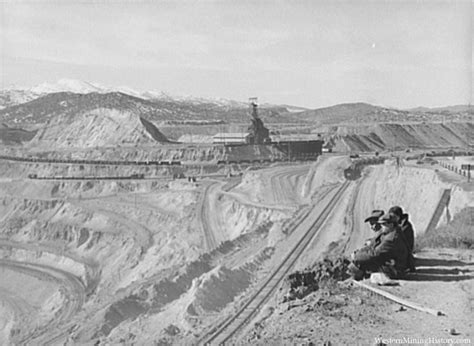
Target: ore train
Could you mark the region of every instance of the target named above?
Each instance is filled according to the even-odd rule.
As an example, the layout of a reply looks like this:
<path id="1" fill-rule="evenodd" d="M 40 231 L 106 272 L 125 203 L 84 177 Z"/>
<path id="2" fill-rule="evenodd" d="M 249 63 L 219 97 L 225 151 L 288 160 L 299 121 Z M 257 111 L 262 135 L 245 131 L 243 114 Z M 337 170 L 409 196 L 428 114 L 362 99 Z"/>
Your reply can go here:
<path id="1" fill-rule="evenodd" d="M 126 160 L 122 161 L 112 160 L 93 160 L 71 159 L 61 159 L 53 158 L 37 157 L 31 156 L 23 157 L 0 155 L 0 159 L 12 161 L 30 162 L 39 163 L 56 163 L 79 164 L 106 165 L 139 165 L 154 166 L 158 165 L 163 166 L 173 166 L 182 165 L 182 162 L 178 160 L 165 160 L 157 161 L 147 160 L 143 161 L 135 160 Z"/>
<path id="2" fill-rule="evenodd" d="M 145 173 L 137 173 L 126 176 L 39 176 L 35 173 L 28 174 L 28 179 L 43 180 L 130 180 L 145 179 Z"/>

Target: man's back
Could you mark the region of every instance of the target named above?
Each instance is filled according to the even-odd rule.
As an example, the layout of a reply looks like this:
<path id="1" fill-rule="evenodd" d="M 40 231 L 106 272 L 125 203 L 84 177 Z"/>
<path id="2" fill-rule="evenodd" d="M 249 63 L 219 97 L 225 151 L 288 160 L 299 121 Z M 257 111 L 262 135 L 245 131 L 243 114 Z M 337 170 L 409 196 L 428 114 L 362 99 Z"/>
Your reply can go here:
<path id="1" fill-rule="evenodd" d="M 413 227 L 409 220 L 408 219 L 408 214 L 403 214 L 402 219 L 401 217 L 400 224 L 401 230 L 407 242 L 407 245 L 410 252 L 413 252 L 414 244 L 414 232 Z"/>

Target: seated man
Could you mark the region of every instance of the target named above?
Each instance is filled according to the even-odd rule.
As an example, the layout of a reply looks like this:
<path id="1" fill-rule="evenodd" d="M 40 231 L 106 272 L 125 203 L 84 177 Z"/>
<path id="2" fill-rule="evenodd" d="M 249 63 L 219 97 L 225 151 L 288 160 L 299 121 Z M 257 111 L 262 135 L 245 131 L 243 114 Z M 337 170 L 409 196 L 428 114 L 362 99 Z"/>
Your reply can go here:
<path id="1" fill-rule="evenodd" d="M 354 252 L 351 257 L 352 262 L 349 268 L 349 272 L 356 280 L 360 280 L 372 273 L 377 272 L 385 273 L 389 278 L 394 279 L 403 276 L 407 267 L 408 249 L 400 229 L 394 217 L 390 214 L 386 214 L 380 218 L 378 222 L 382 228 L 370 244 Z"/>
<path id="2" fill-rule="evenodd" d="M 408 214 L 404 213 L 400 206 L 394 206 L 389 209 L 389 213 L 395 217 L 404 237 L 409 251 L 408 258 L 408 267 L 409 271 L 415 271 L 415 262 L 413 254 L 414 248 L 414 232 L 413 227 L 408 218 L 409 218 Z"/>
<path id="3" fill-rule="evenodd" d="M 370 216 L 365 219 L 364 222 L 366 223 L 368 222 L 370 227 L 372 231 L 376 233 L 380 231 L 381 230 L 381 226 L 378 222 L 379 218 L 383 216 L 385 211 L 381 210 L 373 210 Z M 369 238 L 365 243 L 365 245 L 369 245 L 375 238 Z"/>

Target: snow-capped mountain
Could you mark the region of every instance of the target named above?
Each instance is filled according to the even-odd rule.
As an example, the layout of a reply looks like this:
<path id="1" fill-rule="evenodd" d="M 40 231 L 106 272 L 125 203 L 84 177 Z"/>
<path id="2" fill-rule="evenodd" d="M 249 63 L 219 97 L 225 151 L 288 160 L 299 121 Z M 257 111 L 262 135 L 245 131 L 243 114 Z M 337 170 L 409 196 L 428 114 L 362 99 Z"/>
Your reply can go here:
<path id="1" fill-rule="evenodd" d="M 0 90 L 0 109 L 2 109 L 31 101 L 48 94 L 62 92 L 67 92 L 79 94 L 86 94 L 95 92 L 98 93 L 107 93 L 108 90 L 97 84 L 70 79 L 62 79 L 56 82 L 46 82 L 30 88 L 26 88 L 18 87 L 4 90 Z"/>
<path id="2" fill-rule="evenodd" d="M 0 90 L 0 110 L 9 107 L 17 105 L 31 101 L 41 96 L 41 94 L 37 94 L 27 90 Z"/>
<path id="3" fill-rule="evenodd" d="M 107 92 L 103 87 L 97 84 L 77 80 L 69 79 L 61 79 L 54 83 L 46 82 L 38 85 L 29 89 L 29 91 L 38 94 L 44 94 L 60 92 L 69 92 L 81 94 L 85 94 L 93 92 L 97 92 L 102 93 Z"/>
<path id="4" fill-rule="evenodd" d="M 64 92 L 79 94 L 97 93 L 102 94 L 118 92 L 146 100 L 190 103 L 195 105 L 212 103 L 223 107 L 236 108 L 246 107 L 248 103 L 220 98 L 207 98 L 191 96 L 174 95 L 161 91 L 148 90 L 144 91 L 139 91 L 126 86 L 112 87 L 106 86 L 93 82 L 88 82 L 72 79 L 61 79 L 56 82 L 46 82 L 30 88 L 18 88 L 7 90 L 0 90 L 0 109 L 30 101 L 42 96 L 53 93 Z"/>

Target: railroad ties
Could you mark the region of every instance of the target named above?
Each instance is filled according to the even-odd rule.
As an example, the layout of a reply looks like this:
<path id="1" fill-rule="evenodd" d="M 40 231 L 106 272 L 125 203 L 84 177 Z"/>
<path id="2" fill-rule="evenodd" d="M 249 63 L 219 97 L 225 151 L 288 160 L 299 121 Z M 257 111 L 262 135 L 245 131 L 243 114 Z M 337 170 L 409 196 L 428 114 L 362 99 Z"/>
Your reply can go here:
<path id="1" fill-rule="evenodd" d="M 220 345 L 228 342 L 232 343 L 231 339 L 252 319 L 259 310 L 267 301 L 275 291 L 315 236 L 318 232 L 337 204 L 351 182 L 346 180 L 340 187 L 324 208 L 316 219 L 310 226 L 294 247 L 288 253 L 277 268 L 268 276 L 254 295 L 236 313 L 225 320 L 218 326 L 205 335 L 201 340 L 199 344 L 210 345 Z"/>
<path id="2" fill-rule="evenodd" d="M 139 165 L 154 166 L 158 165 L 167 166 L 171 166 L 182 165 L 182 161 L 176 160 L 163 160 L 159 161 L 147 160 L 143 161 L 135 160 L 130 161 L 122 160 L 92 160 L 70 159 L 61 159 L 38 157 L 23 157 L 0 155 L 0 160 L 15 161 L 23 162 L 44 163 L 57 163 L 76 164 L 85 165 L 83 164 L 100 165 Z"/>
<path id="3" fill-rule="evenodd" d="M 141 173 L 139 174 L 133 174 L 126 176 L 39 176 L 36 174 L 28 174 L 28 179 L 43 180 L 136 180 L 145 179 L 145 173 Z"/>

